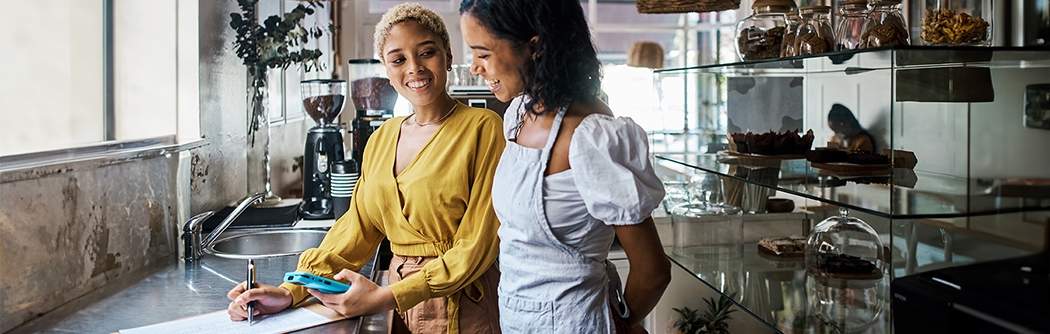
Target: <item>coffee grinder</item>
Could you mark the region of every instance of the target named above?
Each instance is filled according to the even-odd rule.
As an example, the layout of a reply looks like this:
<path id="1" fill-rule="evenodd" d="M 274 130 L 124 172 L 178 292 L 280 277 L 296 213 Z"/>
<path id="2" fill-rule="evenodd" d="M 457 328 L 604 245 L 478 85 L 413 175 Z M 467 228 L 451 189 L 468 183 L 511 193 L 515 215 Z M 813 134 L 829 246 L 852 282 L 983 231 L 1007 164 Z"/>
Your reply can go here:
<path id="1" fill-rule="evenodd" d="M 331 168 L 333 163 L 343 162 L 344 158 L 343 138 L 341 133 L 342 129 L 337 123 L 333 123 L 341 113 L 345 100 L 346 82 L 342 80 L 317 79 L 301 81 L 300 86 L 305 111 L 317 123 L 307 133 L 304 156 L 303 191 L 303 202 L 301 206 L 301 216 L 305 219 L 333 219 L 333 204 L 330 191 L 331 181 Z"/>
<path id="2" fill-rule="evenodd" d="M 355 59 L 349 61 L 350 94 L 356 111 L 356 116 L 353 122 L 352 149 L 353 159 L 358 162 L 359 169 L 362 161 L 362 155 L 369 136 L 386 120 L 393 117 L 393 110 L 398 97 L 396 90 L 391 86 L 381 62 L 377 59 Z"/>

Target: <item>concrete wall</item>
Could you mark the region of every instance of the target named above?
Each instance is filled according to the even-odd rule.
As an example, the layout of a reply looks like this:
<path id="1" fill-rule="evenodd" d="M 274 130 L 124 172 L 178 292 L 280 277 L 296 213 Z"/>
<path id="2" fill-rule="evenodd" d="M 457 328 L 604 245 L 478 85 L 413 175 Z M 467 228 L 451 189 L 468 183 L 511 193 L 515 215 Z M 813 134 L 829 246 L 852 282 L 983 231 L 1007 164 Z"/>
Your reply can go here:
<path id="1" fill-rule="evenodd" d="M 175 260 L 178 247 L 176 232 L 175 182 L 177 158 L 160 157 L 82 170 L 75 165 L 55 167 L 58 172 L 44 177 L 28 179 L 0 184 L 0 296 L 2 318 L 0 331 L 5 331 L 64 304 L 81 295 L 149 267 Z"/>

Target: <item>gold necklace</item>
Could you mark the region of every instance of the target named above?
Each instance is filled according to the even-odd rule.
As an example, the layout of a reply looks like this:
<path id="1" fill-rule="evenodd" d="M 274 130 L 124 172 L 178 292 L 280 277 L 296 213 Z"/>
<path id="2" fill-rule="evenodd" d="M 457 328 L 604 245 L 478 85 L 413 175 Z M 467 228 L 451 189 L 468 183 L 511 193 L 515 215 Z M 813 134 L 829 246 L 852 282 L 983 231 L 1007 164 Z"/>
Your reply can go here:
<path id="1" fill-rule="evenodd" d="M 416 120 L 414 111 L 410 116 L 413 120 L 414 124 L 419 127 L 423 127 L 425 126 L 437 124 L 442 122 L 448 118 L 456 109 L 458 106 L 458 102 L 455 102 L 451 109 L 442 117 L 434 121 L 421 123 Z"/>

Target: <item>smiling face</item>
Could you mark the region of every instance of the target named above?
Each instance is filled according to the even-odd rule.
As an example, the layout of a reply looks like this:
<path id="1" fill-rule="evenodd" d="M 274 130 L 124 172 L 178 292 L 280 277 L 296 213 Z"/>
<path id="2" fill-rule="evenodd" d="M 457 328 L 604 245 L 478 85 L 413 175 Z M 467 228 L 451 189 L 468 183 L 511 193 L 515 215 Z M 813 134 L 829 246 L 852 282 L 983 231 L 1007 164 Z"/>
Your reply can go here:
<path id="1" fill-rule="evenodd" d="M 447 69 L 451 66 L 452 56 L 448 46 L 443 43 L 439 35 L 416 22 L 409 20 L 395 25 L 390 28 L 386 41 L 380 56 L 386 69 L 387 75 L 393 87 L 414 106 L 421 106 L 444 103 L 447 95 L 446 91 Z"/>
<path id="2" fill-rule="evenodd" d="M 472 50 L 473 56 L 470 69 L 472 74 L 481 76 L 498 100 L 505 102 L 509 101 L 524 91 L 524 79 L 521 73 L 521 67 L 530 59 L 537 37 L 533 38 L 532 43 L 527 43 L 524 48 L 516 48 L 510 41 L 500 38 L 493 34 L 475 18 L 469 13 L 461 15 L 460 21 L 464 39 L 466 43 Z"/>

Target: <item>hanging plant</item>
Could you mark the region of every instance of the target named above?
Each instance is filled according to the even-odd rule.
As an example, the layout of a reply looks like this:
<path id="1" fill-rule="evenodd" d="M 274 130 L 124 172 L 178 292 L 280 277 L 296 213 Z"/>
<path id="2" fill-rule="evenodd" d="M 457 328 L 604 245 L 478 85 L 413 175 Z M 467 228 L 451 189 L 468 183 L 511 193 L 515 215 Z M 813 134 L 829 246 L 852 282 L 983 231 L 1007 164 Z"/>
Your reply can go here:
<path id="1" fill-rule="evenodd" d="M 266 125 L 259 121 L 265 118 L 265 89 L 268 69 L 277 68 L 286 69 L 293 64 L 307 72 L 323 69 L 319 59 L 323 52 L 319 50 L 303 48 L 311 39 L 315 40 L 321 38 L 327 30 L 317 27 L 309 28 L 302 26 L 302 20 L 315 12 L 315 8 L 323 8 L 323 4 L 316 1 L 307 1 L 299 4 L 289 12 L 279 15 L 272 15 L 259 23 L 257 11 L 258 0 L 237 0 L 241 12 L 230 13 L 231 19 L 230 25 L 236 32 L 235 48 L 237 56 L 243 60 L 243 64 L 247 67 L 249 78 L 249 90 L 251 95 L 251 123 L 248 129 L 249 137 L 254 138 L 254 133 L 262 126 Z"/>

